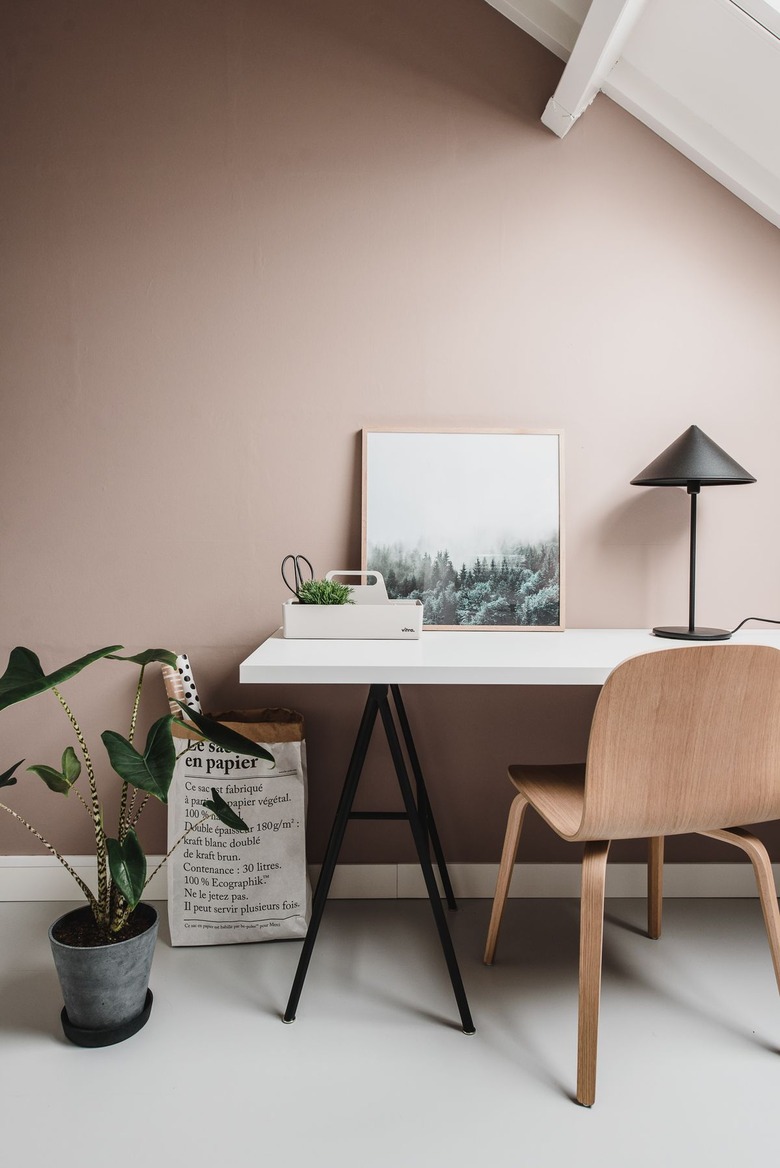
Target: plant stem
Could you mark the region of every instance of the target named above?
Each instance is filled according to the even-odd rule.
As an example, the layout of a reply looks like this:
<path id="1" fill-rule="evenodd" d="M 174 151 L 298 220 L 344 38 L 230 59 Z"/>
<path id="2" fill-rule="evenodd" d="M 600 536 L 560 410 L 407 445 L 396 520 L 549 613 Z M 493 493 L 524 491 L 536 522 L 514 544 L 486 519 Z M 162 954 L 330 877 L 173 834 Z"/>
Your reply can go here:
<path id="1" fill-rule="evenodd" d="M 121 844 L 124 840 L 127 832 L 126 817 L 126 813 L 128 794 L 128 783 L 123 781 L 121 789 L 121 796 L 119 812 L 118 829 L 118 839 Z"/>
<path id="2" fill-rule="evenodd" d="M 129 822 L 128 827 L 135 827 L 139 821 L 146 805 L 150 797 L 148 793 L 146 793 L 141 801 L 133 819 Z"/>
<path id="3" fill-rule="evenodd" d="M 119 916 L 118 915 L 111 926 L 110 924 L 109 931 L 112 933 L 119 933 L 128 920 L 132 910 L 126 907 Z"/>
<path id="4" fill-rule="evenodd" d="M 118 830 L 118 839 L 120 843 L 124 841 L 129 827 L 129 818 L 127 810 L 128 792 L 129 788 L 127 782 L 122 783 Z M 145 665 L 141 665 L 139 679 L 136 689 L 132 712 L 128 741 L 133 743 L 142 691 Z"/>
<path id="5" fill-rule="evenodd" d="M 8 813 L 25 827 L 60 863 L 64 867 L 77 883 L 86 897 L 92 909 L 96 919 L 100 920 L 100 907 L 91 890 L 59 852 L 27 821 L 15 811 L 6 805 L 0 802 L 0 808 Z"/>
<path id="6" fill-rule="evenodd" d="M 136 690 L 131 719 L 130 729 L 128 737 L 128 741 L 132 743 L 134 737 L 136 726 L 142 690 L 145 668 L 143 664 L 140 669 L 140 675 Z"/>
<path id="7" fill-rule="evenodd" d="M 89 816 L 91 821 L 92 817 L 92 812 L 89 806 L 79 790 L 72 788 L 74 792 Z"/>
<path id="8" fill-rule="evenodd" d="M 182 834 L 175 842 L 145 882 L 144 889 L 170 857 L 175 850 L 190 833 L 199 827 L 204 823 L 217 817 L 213 813 L 209 813 L 195 823 L 189 825 Z"/>
<path id="9" fill-rule="evenodd" d="M 131 911 L 118 889 L 116 885 L 112 883 L 110 899 L 110 910 L 108 922 L 108 928 L 109 932 L 114 933 L 119 932 L 129 917 Z"/>
<path id="10" fill-rule="evenodd" d="M 89 751 L 79 725 L 65 700 L 57 688 L 53 687 L 52 691 L 57 698 L 67 715 L 72 726 L 84 758 L 88 775 L 91 800 L 91 815 L 95 835 L 97 863 L 99 922 L 106 924 L 108 909 L 107 853 L 102 813 L 98 795 L 94 769 Z"/>

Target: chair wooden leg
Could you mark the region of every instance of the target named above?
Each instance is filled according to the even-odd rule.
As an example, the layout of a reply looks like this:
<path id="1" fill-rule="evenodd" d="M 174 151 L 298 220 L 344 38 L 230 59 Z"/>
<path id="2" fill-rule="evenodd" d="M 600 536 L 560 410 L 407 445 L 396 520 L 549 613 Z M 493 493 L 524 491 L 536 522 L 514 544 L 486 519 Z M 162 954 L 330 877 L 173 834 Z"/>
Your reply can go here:
<path id="1" fill-rule="evenodd" d="M 577 1089 L 577 1101 L 585 1106 L 591 1106 L 595 1098 L 598 1029 L 601 977 L 605 887 L 609 841 L 586 842 L 583 860 L 581 901 Z"/>
<path id="2" fill-rule="evenodd" d="M 780 991 L 780 913 L 771 862 L 765 845 L 756 837 L 741 827 L 704 832 L 702 834 L 735 845 L 747 854 L 753 866 L 776 978 Z"/>
<path id="3" fill-rule="evenodd" d="M 647 911 L 648 915 L 647 932 L 650 939 L 658 939 L 661 933 L 663 902 L 663 873 L 664 851 L 664 836 L 659 837 L 651 837 L 648 842 L 647 881 Z"/>
<path id="4" fill-rule="evenodd" d="M 528 802 L 523 794 L 518 794 L 512 802 L 509 814 L 488 931 L 483 961 L 488 965 L 493 963 L 496 944 L 511 880 L 523 821 Z"/>

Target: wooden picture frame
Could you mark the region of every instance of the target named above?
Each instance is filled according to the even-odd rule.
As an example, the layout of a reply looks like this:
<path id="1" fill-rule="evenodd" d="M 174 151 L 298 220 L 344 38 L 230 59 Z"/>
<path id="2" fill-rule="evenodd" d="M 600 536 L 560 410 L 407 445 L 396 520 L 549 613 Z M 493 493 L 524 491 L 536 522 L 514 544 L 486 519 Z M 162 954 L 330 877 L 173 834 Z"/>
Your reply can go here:
<path id="1" fill-rule="evenodd" d="M 446 630 L 563 630 L 563 507 L 562 432 L 557 430 L 364 429 L 361 568 L 382 572 L 391 599 L 416 598 L 422 599 L 424 628 Z"/>

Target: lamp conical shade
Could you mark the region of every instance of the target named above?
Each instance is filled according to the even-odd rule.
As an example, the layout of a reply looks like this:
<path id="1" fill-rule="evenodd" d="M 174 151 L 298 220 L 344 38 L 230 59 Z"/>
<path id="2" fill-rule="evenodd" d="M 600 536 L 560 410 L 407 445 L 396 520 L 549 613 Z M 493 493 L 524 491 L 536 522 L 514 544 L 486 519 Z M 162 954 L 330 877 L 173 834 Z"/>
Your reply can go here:
<path id="1" fill-rule="evenodd" d="M 757 480 L 733 459 L 698 427 L 693 424 L 637 476 L 631 480 L 631 485 L 662 486 L 684 486 L 693 481 L 703 485 L 731 485 L 752 483 Z"/>

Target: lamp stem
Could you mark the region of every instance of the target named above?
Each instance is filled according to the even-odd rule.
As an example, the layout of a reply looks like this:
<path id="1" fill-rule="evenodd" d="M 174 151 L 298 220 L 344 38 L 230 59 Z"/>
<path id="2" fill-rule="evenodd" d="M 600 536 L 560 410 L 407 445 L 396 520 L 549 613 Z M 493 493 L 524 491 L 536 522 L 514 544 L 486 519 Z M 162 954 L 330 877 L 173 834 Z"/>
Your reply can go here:
<path id="1" fill-rule="evenodd" d="M 696 536 L 697 514 L 697 498 L 701 485 L 697 482 L 689 482 L 687 488 L 691 501 L 690 536 L 689 594 L 689 623 L 688 632 L 693 633 L 695 629 L 695 590 L 696 568 Z"/>

